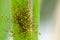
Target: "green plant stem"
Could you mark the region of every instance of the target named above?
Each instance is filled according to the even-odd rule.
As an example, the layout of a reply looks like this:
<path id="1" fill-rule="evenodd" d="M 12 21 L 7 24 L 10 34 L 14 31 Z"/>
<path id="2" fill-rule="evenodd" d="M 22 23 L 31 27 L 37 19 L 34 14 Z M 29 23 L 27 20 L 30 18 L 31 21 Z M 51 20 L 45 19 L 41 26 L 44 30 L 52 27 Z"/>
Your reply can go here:
<path id="1" fill-rule="evenodd" d="M 14 34 L 13 32 L 14 36 L 13 39 L 16 40 L 38 40 L 38 29 L 39 15 L 39 10 L 38 5 L 38 0 L 37 1 L 35 0 L 34 0 L 34 4 L 32 6 L 33 10 L 31 10 L 30 10 L 28 5 L 29 5 L 31 4 L 27 1 L 29 0 L 11 0 L 10 4 L 11 2 L 11 12 L 12 16 L 13 28 Z M 30 12 L 32 11 L 32 15 L 33 15 L 31 18 L 31 13 Z M 32 22 L 30 21 L 32 20 Z M 32 19 L 32 18 L 33 18 L 34 19 Z M 31 27 L 31 25 L 32 25 L 32 26 Z"/>

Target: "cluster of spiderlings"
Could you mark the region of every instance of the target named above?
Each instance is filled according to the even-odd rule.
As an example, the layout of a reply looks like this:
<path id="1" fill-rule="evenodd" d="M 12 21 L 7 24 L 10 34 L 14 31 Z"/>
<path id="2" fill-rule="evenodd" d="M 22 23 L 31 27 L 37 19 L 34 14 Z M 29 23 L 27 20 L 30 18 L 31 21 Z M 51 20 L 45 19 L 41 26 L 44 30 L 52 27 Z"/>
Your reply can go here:
<path id="1" fill-rule="evenodd" d="M 23 7 L 17 2 L 18 3 L 15 7 L 13 6 L 14 9 L 12 10 L 18 10 L 15 12 L 13 12 L 13 22 L 19 24 L 19 28 L 21 29 L 17 30 L 24 33 L 27 33 L 28 29 L 30 29 L 30 27 L 31 21 L 30 23 L 31 20 L 29 11 L 28 6 L 24 7 Z"/>

